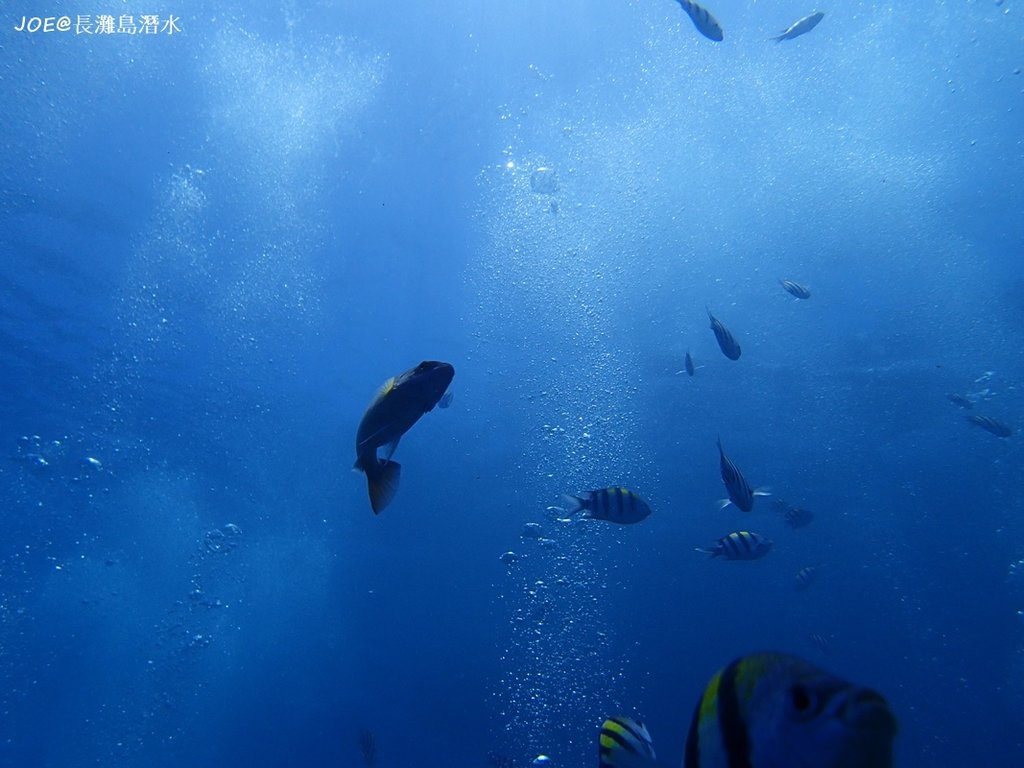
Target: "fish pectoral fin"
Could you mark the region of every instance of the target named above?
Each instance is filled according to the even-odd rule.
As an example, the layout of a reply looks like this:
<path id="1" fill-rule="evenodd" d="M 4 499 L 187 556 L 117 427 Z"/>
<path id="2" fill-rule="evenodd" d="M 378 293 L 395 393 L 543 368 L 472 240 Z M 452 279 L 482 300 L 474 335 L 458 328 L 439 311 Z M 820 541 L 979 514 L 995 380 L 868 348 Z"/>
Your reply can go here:
<path id="1" fill-rule="evenodd" d="M 380 461 L 375 470 L 367 473 L 369 497 L 374 514 L 379 514 L 392 500 L 399 486 L 401 466 L 395 461 Z"/>
<path id="2" fill-rule="evenodd" d="M 754 490 L 752 495 L 757 496 L 771 496 L 772 492 L 770 487 L 764 486 L 766 487 L 760 487 Z"/>
<path id="3" fill-rule="evenodd" d="M 398 446 L 401 435 L 389 443 L 382 446 L 383 450 L 382 459 L 386 462 L 390 461 L 390 460 Z"/>
<path id="4" fill-rule="evenodd" d="M 719 511 L 734 503 L 730 499 L 726 498 L 727 499 L 720 499 L 716 501 L 716 507 Z"/>

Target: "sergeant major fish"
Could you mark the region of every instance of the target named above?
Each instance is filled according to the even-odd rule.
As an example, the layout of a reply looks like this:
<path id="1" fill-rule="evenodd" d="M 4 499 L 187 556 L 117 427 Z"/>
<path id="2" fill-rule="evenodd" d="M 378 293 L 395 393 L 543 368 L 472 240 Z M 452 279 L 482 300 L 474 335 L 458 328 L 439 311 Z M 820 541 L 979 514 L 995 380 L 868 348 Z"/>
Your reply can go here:
<path id="1" fill-rule="evenodd" d="M 771 550 L 774 542 L 759 534 L 747 531 L 738 531 L 729 534 L 719 540 L 709 547 L 696 548 L 696 551 L 711 555 L 712 558 L 721 556 L 728 560 L 753 560 L 761 558 Z"/>
<path id="2" fill-rule="evenodd" d="M 656 758 L 650 734 L 643 723 L 627 716 L 620 716 L 604 720 L 599 733 L 599 768 L 625 768 L 631 765 L 640 765 L 651 764 Z"/>
<path id="3" fill-rule="evenodd" d="M 357 431 L 355 469 L 366 474 L 372 511 L 377 514 L 391 502 L 398 488 L 400 477 L 400 465 L 391 459 L 401 437 L 426 413 L 433 409 L 444 395 L 454 376 L 454 367 L 446 362 L 424 361 L 414 368 L 387 380 L 378 392 L 364 414 Z M 383 458 L 377 455 L 378 448 L 384 448 Z"/>
<path id="4" fill-rule="evenodd" d="M 1013 429 L 1007 425 L 993 418 L 978 414 L 970 414 L 965 417 L 969 422 L 984 429 L 994 435 L 1001 438 L 1009 438 L 1013 433 Z"/>
<path id="5" fill-rule="evenodd" d="M 811 293 L 808 287 L 800 283 L 786 279 L 780 279 L 779 281 L 782 287 L 790 294 L 798 299 L 810 299 Z"/>
<path id="6" fill-rule="evenodd" d="M 725 454 L 720 438 L 717 443 L 720 454 L 720 471 L 722 479 L 728 494 L 728 498 L 718 501 L 719 509 L 723 509 L 731 503 L 736 505 L 739 509 L 745 512 L 751 512 L 755 496 L 766 496 L 771 494 L 763 489 L 752 490 L 738 468 Z"/>
<path id="7" fill-rule="evenodd" d="M 692 0 L 678 0 L 683 9 L 690 17 L 698 31 L 707 38 L 713 41 L 722 41 L 724 37 L 722 28 L 713 15 L 705 8 Z"/>
<path id="8" fill-rule="evenodd" d="M 806 16 L 795 22 L 778 36 L 770 38 L 778 43 L 784 40 L 790 40 L 802 35 L 810 31 L 822 20 L 824 13 L 820 12 L 814 12 Z"/>
<path id="9" fill-rule="evenodd" d="M 632 524 L 640 522 L 651 514 L 651 509 L 639 495 L 624 487 L 611 487 L 583 492 L 582 496 L 562 495 L 567 505 L 566 514 L 572 514 L 583 509 L 586 517 L 622 524 Z"/>
<path id="10" fill-rule="evenodd" d="M 769 652 L 740 657 L 714 675 L 698 700 L 688 730 L 682 768 L 890 768 L 897 721 L 883 696 L 874 690 L 852 684 L 796 656 Z M 622 768 L 664 768 L 664 764 L 655 762 L 652 743 L 646 728 L 634 739 L 607 738 L 604 725 L 599 736 L 600 767 Z M 628 718 L 614 718 L 604 723 L 621 723 Z"/>
<path id="11" fill-rule="evenodd" d="M 726 357 L 732 360 L 737 360 L 741 354 L 741 348 L 729 330 L 718 320 L 713 316 L 709 309 L 706 309 L 710 322 L 710 326 L 714 333 L 717 342 L 721 350 Z"/>

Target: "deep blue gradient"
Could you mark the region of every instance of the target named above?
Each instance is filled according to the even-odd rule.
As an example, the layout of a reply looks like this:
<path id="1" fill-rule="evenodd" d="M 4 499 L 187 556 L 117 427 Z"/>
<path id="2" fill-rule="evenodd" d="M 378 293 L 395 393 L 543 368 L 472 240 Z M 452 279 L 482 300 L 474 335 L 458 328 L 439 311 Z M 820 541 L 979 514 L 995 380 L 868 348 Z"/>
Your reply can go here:
<path id="1" fill-rule="evenodd" d="M 361 766 L 359 730 L 375 733 L 378 768 L 524 766 L 543 751 L 561 768 L 595 765 L 597 726 L 609 714 L 642 716 L 663 759 L 678 765 L 693 704 L 712 673 L 739 654 L 772 648 L 798 654 L 886 694 L 900 719 L 897 766 L 1018 766 L 1024 763 L 1024 81 L 1024 7 L 1016 0 L 833 3 L 811 34 L 778 45 L 767 40 L 814 8 L 792 0 L 708 0 L 726 39 L 703 39 L 674 0 L 282 3 L 12 3 L 0 13 L 0 516 L 0 766 Z M 402 484 L 393 505 L 374 518 L 362 476 L 351 472 L 356 426 L 379 384 L 427 358 L 454 364 L 453 406 L 427 414 L 401 442 Z M 24 14 L 175 14 L 182 34 L 106 37 L 14 32 Z M 627 484 L 649 501 L 654 514 L 636 527 L 559 518 L 560 494 Z M 747 513 L 719 509 L 718 436 L 751 485 L 816 513 L 809 527 L 791 530 L 764 497 Z M 713 561 L 693 550 L 743 527 L 774 539 L 774 551 L 756 563 Z M 1004 440 L 969 424 L 948 393 L 1018 430 Z M 705 307 L 732 329 L 744 352 L 735 363 L 718 352 Z M 809 284 L 813 298 L 800 302 L 781 290 L 779 277 Z M 821 566 L 809 590 L 793 589 L 797 570 Z M 537 168 L 558 180 L 554 192 L 530 186 Z M 679 375 L 688 349 L 699 366 L 694 377 Z"/>

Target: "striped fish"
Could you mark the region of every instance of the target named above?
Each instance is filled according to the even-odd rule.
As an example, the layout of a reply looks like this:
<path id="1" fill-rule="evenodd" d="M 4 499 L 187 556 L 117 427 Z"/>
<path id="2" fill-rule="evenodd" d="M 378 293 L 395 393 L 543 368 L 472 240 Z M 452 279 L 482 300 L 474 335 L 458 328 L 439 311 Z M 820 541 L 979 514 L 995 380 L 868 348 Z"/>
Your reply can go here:
<path id="1" fill-rule="evenodd" d="M 718 22 L 706 8 L 691 0 L 678 0 L 683 9 L 690 17 L 698 31 L 707 38 L 713 41 L 722 41 L 724 36 L 722 28 Z"/>
<path id="2" fill-rule="evenodd" d="M 719 509 L 723 509 L 731 503 L 735 505 L 744 512 L 751 512 L 754 501 L 754 497 L 770 495 L 768 491 L 762 489 L 752 490 L 740 471 L 724 452 L 720 438 L 718 438 L 718 447 L 720 454 L 720 468 L 721 476 L 729 497 L 718 502 Z"/>
<path id="3" fill-rule="evenodd" d="M 805 590 L 813 584 L 817 579 L 819 572 L 819 566 L 805 566 L 798 571 L 794 578 L 794 588 L 799 591 Z"/>
<path id="4" fill-rule="evenodd" d="M 1013 433 L 1012 428 L 1005 424 L 997 420 L 987 416 L 976 414 L 970 414 L 965 417 L 968 421 L 1001 438 L 1009 438 Z"/>
<path id="5" fill-rule="evenodd" d="M 741 356 L 741 351 L 740 347 L 729 330 L 718 320 L 713 316 L 709 309 L 706 308 L 710 322 L 710 326 L 714 333 L 717 342 L 721 350 L 726 357 L 732 360 L 736 360 Z"/>
<path id="6" fill-rule="evenodd" d="M 728 560 L 753 560 L 761 558 L 771 550 L 773 542 L 760 534 L 747 531 L 737 531 L 729 534 L 707 548 L 696 548 L 696 551 L 711 555 L 712 558 L 721 556 Z"/>
<path id="7" fill-rule="evenodd" d="M 625 487 L 611 487 L 584 492 L 581 496 L 564 495 L 563 497 L 567 505 L 566 511 L 569 515 L 584 509 L 585 517 L 622 524 L 632 524 L 640 522 L 651 514 L 650 506 L 638 495 Z"/>
<path id="8" fill-rule="evenodd" d="M 809 299 L 811 295 L 810 291 L 805 285 L 786 279 L 780 279 L 779 281 L 782 287 L 791 295 L 799 299 Z"/>
<path id="9" fill-rule="evenodd" d="M 814 519 L 814 513 L 810 510 L 804 508 L 792 506 L 783 500 L 778 498 L 773 504 L 774 508 L 782 515 L 788 525 L 793 528 L 801 528 L 810 524 Z"/>
<path id="10" fill-rule="evenodd" d="M 814 12 L 797 21 L 779 35 L 774 37 L 770 38 L 778 43 L 784 40 L 790 40 L 807 33 L 813 29 L 822 19 L 824 15 L 822 12 Z"/>
<path id="11" fill-rule="evenodd" d="M 799 658 L 778 653 L 758 653 L 738 658 L 714 675 L 698 701 L 691 720 L 684 755 L 683 768 L 891 768 L 893 741 L 898 725 L 885 699 L 873 690 L 857 686 Z"/>
<path id="12" fill-rule="evenodd" d="M 626 716 L 608 718 L 602 725 L 599 735 L 599 768 L 624 768 L 643 765 L 651 765 L 656 758 L 650 734 L 642 722 Z"/>

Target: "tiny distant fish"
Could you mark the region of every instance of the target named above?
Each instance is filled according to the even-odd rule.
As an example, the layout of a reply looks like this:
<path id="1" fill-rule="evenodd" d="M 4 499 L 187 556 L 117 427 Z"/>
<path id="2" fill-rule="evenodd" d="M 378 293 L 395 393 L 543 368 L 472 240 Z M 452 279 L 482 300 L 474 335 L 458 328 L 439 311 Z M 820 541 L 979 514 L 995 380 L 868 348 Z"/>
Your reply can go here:
<path id="1" fill-rule="evenodd" d="M 814 513 L 810 510 L 803 508 L 790 505 L 781 499 L 774 501 L 774 507 L 783 517 L 788 525 L 793 528 L 801 528 L 810 524 L 814 518 Z"/>
<path id="2" fill-rule="evenodd" d="M 832 643 L 831 639 L 819 633 L 810 633 L 808 637 L 809 642 L 816 648 L 823 653 L 827 654 L 831 654 L 832 650 Z"/>
<path id="3" fill-rule="evenodd" d="M 966 415 L 967 420 L 972 423 L 1001 438 L 1009 438 L 1013 433 L 1012 428 L 1005 424 L 997 420 L 987 416 L 975 414 Z"/>
<path id="4" fill-rule="evenodd" d="M 440 399 L 438 402 L 438 407 L 445 409 L 449 408 L 453 400 L 453 392 L 447 391 Z"/>
<path id="5" fill-rule="evenodd" d="M 721 350 L 726 357 L 732 360 L 737 360 L 741 354 L 741 348 L 729 330 L 718 320 L 713 316 L 709 309 L 706 308 L 710 322 L 710 326 L 714 333 L 717 342 Z"/>
<path id="6" fill-rule="evenodd" d="M 691 355 L 689 351 L 687 351 L 685 356 L 684 365 L 685 370 L 688 375 L 692 377 L 695 373 L 695 369 L 694 362 Z"/>
<path id="7" fill-rule="evenodd" d="M 760 534 L 747 531 L 739 531 L 728 534 L 709 547 L 703 548 L 696 548 L 696 551 L 708 554 L 714 557 L 721 556 L 728 560 L 753 560 L 761 558 L 771 550 L 773 542 Z"/>
<path id="8" fill-rule="evenodd" d="M 729 497 L 718 502 L 720 510 L 732 503 L 744 512 L 751 512 L 754 501 L 754 497 L 770 495 L 768 491 L 762 489 L 752 490 L 738 468 L 725 454 L 720 438 L 718 438 L 718 447 L 720 454 L 720 473 Z"/>
<path id="9" fill-rule="evenodd" d="M 799 591 L 805 590 L 813 584 L 817 580 L 819 573 L 819 566 L 805 566 L 798 571 L 794 578 L 794 587 Z"/>
<path id="10" fill-rule="evenodd" d="M 807 33 L 813 29 L 822 19 L 824 15 L 822 12 L 814 12 L 794 23 L 778 36 L 770 38 L 778 43 L 784 40 L 790 40 Z"/>
<path id="11" fill-rule="evenodd" d="M 965 409 L 973 409 L 973 402 L 966 397 L 955 393 L 947 393 L 947 399 L 958 407 Z"/>
<path id="12" fill-rule="evenodd" d="M 724 36 L 722 28 L 718 22 L 706 8 L 691 0 L 678 0 L 683 9 L 690 17 L 698 31 L 707 38 L 713 41 L 722 41 Z"/>
<path id="13" fill-rule="evenodd" d="M 640 522 L 651 514 L 651 509 L 639 495 L 624 487 L 611 487 L 584 492 L 581 496 L 564 495 L 563 497 L 567 505 L 565 512 L 569 515 L 584 509 L 586 517 L 621 524 L 632 524 Z"/>
<path id="14" fill-rule="evenodd" d="M 625 766 L 646 766 L 656 759 L 650 734 L 642 722 L 626 716 L 620 716 L 604 720 L 599 733 L 599 768 L 621 768 Z"/>
<path id="15" fill-rule="evenodd" d="M 779 281 L 782 287 L 790 294 L 798 299 L 809 299 L 811 295 L 809 288 L 802 284 L 786 279 L 780 279 Z"/>

